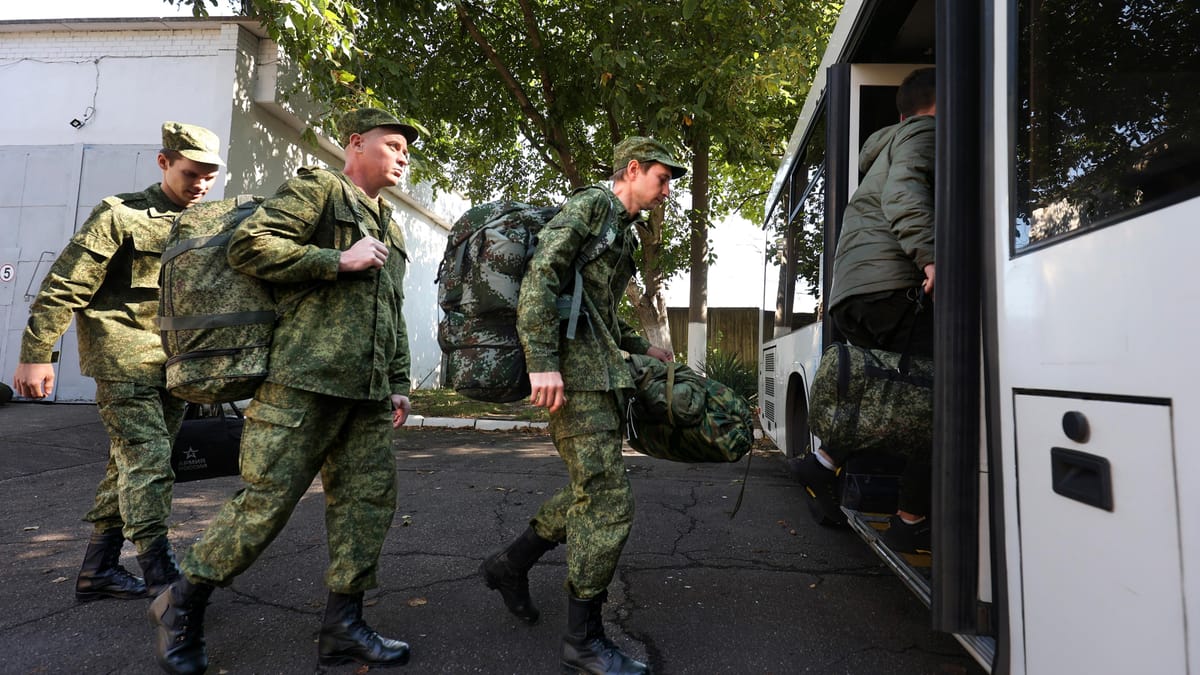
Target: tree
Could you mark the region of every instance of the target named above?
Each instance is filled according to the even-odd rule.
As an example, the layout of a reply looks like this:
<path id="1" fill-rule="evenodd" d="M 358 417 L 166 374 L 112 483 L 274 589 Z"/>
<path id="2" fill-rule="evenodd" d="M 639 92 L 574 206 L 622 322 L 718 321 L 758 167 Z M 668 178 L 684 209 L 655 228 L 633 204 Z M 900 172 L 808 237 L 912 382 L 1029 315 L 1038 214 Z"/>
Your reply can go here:
<path id="1" fill-rule="evenodd" d="M 832 4 L 790 2 L 782 0 L 705 2 L 693 0 L 681 4 L 632 2 L 617 4 L 623 32 L 609 40 L 611 54 L 607 64 L 619 74 L 607 85 L 615 89 L 613 99 L 631 116 L 652 114 L 658 125 L 669 132 L 677 128 L 692 157 L 689 266 L 691 278 L 689 324 L 697 329 L 689 339 L 689 362 L 695 365 L 704 360 L 707 305 L 707 268 L 714 256 L 708 248 L 709 224 L 745 207 L 755 215 L 761 212 L 764 196 L 794 122 L 797 103 L 803 99 L 814 68 L 837 14 Z"/>
<path id="2" fill-rule="evenodd" d="M 785 0 L 660 0 L 581 3 L 559 0 L 503 2 L 354 0 L 251 0 L 234 0 L 235 9 L 257 12 L 269 33 L 306 72 L 306 90 L 341 107 L 380 101 L 428 127 L 414 164 L 414 177 L 432 181 L 436 188 L 461 192 L 474 202 L 503 197 L 537 201 L 559 200 L 564 191 L 611 175 L 611 149 L 623 136 L 647 134 L 687 149 L 693 166 L 683 185 L 690 186 L 691 209 L 676 197 L 641 229 L 640 286 L 632 285 L 629 296 L 652 343 L 671 346 L 661 292 L 663 281 L 689 261 L 693 276 L 693 307 L 704 313 L 709 223 L 742 208 L 757 214 L 840 4 Z M 207 12 L 206 0 L 164 0 L 190 3 L 197 14 Z"/>

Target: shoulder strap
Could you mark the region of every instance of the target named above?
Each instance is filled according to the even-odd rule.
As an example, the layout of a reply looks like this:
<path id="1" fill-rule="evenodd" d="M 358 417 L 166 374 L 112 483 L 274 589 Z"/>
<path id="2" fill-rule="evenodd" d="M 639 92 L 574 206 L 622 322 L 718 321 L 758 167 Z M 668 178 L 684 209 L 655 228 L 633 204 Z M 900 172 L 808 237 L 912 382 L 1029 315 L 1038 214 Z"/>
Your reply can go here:
<path id="1" fill-rule="evenodd" d="M 606 202 L 608 208 L 599 234 L 590 238 L 581 249 L 575 261 L 574 268 L 575 275 L 574 286 L 569 307 L 569 315 L 566 335 L 568 339 L 574 339 L 577 331 L 578 320 L 582 310 L 582 291 L 583 287 L 582 268 L 596 259 L 615 242 L 618 230 L 614 223 L 615 217 L 615 209 L 612 203 L 612 195 L 608 192 Z M 572 195 L 588 189 L 602 189 L 596 185 L 589 185 L 573 191 Z"/>

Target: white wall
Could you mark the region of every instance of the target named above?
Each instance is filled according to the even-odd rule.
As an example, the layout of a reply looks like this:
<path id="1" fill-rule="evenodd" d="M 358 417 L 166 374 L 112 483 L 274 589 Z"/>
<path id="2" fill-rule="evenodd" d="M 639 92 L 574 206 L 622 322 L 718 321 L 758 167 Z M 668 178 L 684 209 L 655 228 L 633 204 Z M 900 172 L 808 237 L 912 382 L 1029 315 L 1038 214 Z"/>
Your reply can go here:
<path id="1" fill-rule="evenodd" d="M 153 152 L 145 159 L 136 148 L 160 146 L 160 123 L 169 119 L 209 127 L 221 137 L 228 167 L 209 199 L 248 192 L 268 195 L 301 165 L 341 166 L 341 149 L 325 138 L 316 149 L 301 141 L 301 131 L 316 118 L 312 110 L 283 98 L 286 64 L 258 26 L 243 20 L 133 19 L 0 22 L 0 91 L 16 93 L 19 105 L 0 106 L 0 193 L 0 254 L 21 259 L 15 279 L 0 284 L 0 300 L 11 296 L 10 311 L 0 310 L 0 378 L 10 379 L 27 311 L 26 287 L 37 288 L 47 266 L 36 264 L 45 249 L 59 250 L 89 212 L 96 186 L 114 182 L 109 193 L 139 190 L 154 181 Z M 431 202 L 426 191 L 414 190 L 421 198 L 396 189 L 386 195 L 396 206 L 397 219 L 408 236 L 410 259 L 405 311 L 413 360 L 413 379 L 437 387 L 440 352 L 436 340 L 436 287 L 433 281 L 450 226 L 443 214 L 454 208 Z M 127 167 L 99 177 L 88 158 L 107 155 L 150 165 Z M 72 336 L 67 336 L 59 378 L 69 380 L 79 370 Z M 50 241 L 31 218 L 45 217 L 45 204 L 54 203 L 60 220 Z M 89 400 L 91 391 L 85 387 L 59 400 Z M 61 171 L 31 170 L 51 160 L 65 163 Z M 43 175 L 63 175 L 47 187 Z M 79 129 L 70 125 L 72 118 L 85 122 Z M 58 195 L 47 201 L 47 190 Z M 81 173 L 94 175 L 85 182 Z"/>

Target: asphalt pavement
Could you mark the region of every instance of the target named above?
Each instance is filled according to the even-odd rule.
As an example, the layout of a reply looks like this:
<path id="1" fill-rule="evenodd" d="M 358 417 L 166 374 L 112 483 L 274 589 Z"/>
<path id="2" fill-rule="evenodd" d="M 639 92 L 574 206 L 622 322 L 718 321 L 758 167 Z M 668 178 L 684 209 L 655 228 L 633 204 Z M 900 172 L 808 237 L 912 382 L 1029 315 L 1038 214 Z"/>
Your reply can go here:
<path id="1" fill-rule="evenodd" d="M 775 451 L 755 451 L 750 464 L 691 465 L 652 459 L 627 450 L 626 463 L 636 496 L 636 519 L 605 609 L 608 635 L 628 653 L 653 664 L 655 673 L 977 675 L 983 672 L 950 637 L 929 630 L 929 612 L 850 531 L 823 528 L 810 521 L 798 486 Z M 380 633 L 412 644 L 410 665 L 389 672 L 434 673 L 555 673 L 566 611 L 563 546 L 553 550 L 532 571 L 529 585 L 543 618 L 531 628 L 507 613 L 497 593 L 487 590 L 478 576 L 479 561 L 521 532 L 541 501 L 565 482 L 565 471 L 543 429 L 484 431 L 427 424 L 395 432 L 399 506 L 381 558 L 380 588 L 367 593 L 366 619 Z M 80 519 L 88 509 L 106 460 L 107 438 L 92 405 L 11 403 L 0 411 L 0 673 L 156 673 L 145 600 L 76 603 L 72 587 L 91 527 Z M 322 668 L 316 664 L 316 638 L 327 592 L 321 580 L 327 559 L 319 477 L 299 504 L 288 526 L 254 566 L 211 600 L 206 622 L 211 674 L 366 673 L 356 666 Z M 186 550 L 240 483 L 232 477 L 176 485 L 170 537 L 178 553 Z M 134 548 L 126 543 L 121 563 L 136 572 Z M 729 516 L 746 480 L 741 511 Z"/>

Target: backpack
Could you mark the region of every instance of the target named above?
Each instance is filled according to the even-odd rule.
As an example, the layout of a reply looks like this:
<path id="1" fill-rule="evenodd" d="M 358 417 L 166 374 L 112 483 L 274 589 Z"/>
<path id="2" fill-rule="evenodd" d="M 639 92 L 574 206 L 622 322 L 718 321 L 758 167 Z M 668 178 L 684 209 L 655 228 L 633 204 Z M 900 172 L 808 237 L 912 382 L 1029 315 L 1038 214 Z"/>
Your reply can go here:
<path id="1" fill-rule="evenodd" d="M 809 421 L 813 432 L 838 465 L 854 454 L 864 451 L 881 451 L 905 455 L 932 445 L 933 395 L 933 360 L 877 349 L 869 349 L 836 342 L 825 349 L 812 384 L 809 405 Z"/>
<path id="2" fill-rule="evenodd" d="M 459 393 L 474 399 L 491 402 L 512 402 L 531 394 L 524 352 L 516 328 L 518 299 L 527 264 L 535 252 L 540 229 L 558 213 L 561 207 L 541 207 L 519 202 L 502 200 L 473 206 L 454 223 L 437 275 L 439 305 L 444 312 L 438 326 L 438 341 L 446 360 L 448 384 Z M 582 303 L 582 267 L 598 257 L 615 241 L 617 232 L 611 210 L 601 234 L 586 241 L 575 262 L 575 278 L 570 292 L 558 297 L 559 316 L 568 322 L 567 338 L 574 339 L 580 317 L 588 318 Z M 573 193 L 599 186 L 586 186 Z"/>
<path id="3" fill-rule="evenodd" d="M 166 385 L 172 395 L 193 403 L 215 404 L 251 398 L 259 384 L 265 379 L 277 305 L 269 283 L 230 268 L 226 256 L 227 244 L 235 227 L 264 201 L 262 197 L 245 195 L 195 205 L 176 216 L 161 260 L 159 318 L 160 333 L 166 356 Z"/>
<path id="4" fill-rule="evenodd" d="M 629 354 L 627 364 L 635 383 L 634 395 L 628 401 L 628 443 L 637 451 L 656 458 L 682 462 L 736 462 L 750 451 L 753 443 L 753 415 L 748 401 L 730 388 L 716 381 L 702 376 L 683 364 L 661 361 L 650 356 Z"/>

